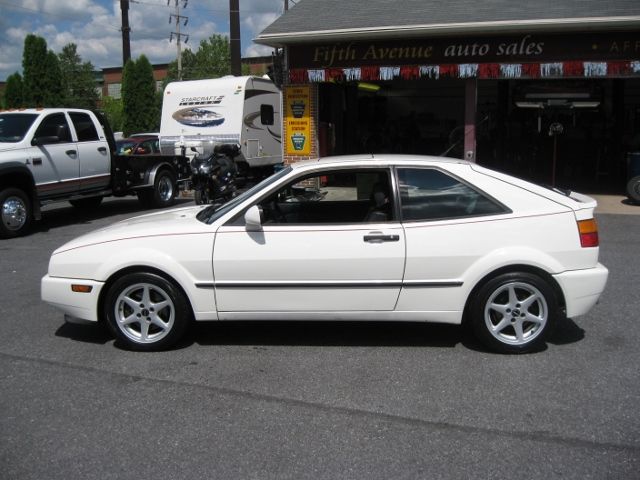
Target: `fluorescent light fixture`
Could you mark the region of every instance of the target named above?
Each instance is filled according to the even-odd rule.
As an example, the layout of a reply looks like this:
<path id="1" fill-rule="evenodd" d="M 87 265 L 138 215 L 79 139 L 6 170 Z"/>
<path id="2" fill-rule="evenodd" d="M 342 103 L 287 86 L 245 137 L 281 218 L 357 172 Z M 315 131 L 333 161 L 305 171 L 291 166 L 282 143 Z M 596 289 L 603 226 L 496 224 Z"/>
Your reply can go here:
<path id="1" fill-rule="evenodd" d="M 570 99 L 579 98 L 586 98 L 586 99 L 590 98 L 590 94 L 585 92 L 564 92 L 554 93 L 550 92 L 546 93 L 542 92 L 543 93 L 529 93 L 525 94 L 525 98 L 530 99 L 563 99 L 572 98 Z"/>
<path id="2" fill-rule="evenodd" d="M 570 103 L 573 108 L 596 108 L 600 106 L 600 102 L 598 101 L 574 101 Z"/>
<path id="3" fill-rule="evenodd" d="M 358 89 L 368 91 L 377 92 L 382 87 L 376 84 L 375 84 L 363 82 L 358 82 L 357 87 Z"/>
<path id="4" fill-rule="evenodd" d="M 515 103 L 517 107 L 522 108 L 536 109 L 540 109 L 544 108 L 544 106 L 542 102 L 534 102 L 520 101 L 516 101 Z"/>

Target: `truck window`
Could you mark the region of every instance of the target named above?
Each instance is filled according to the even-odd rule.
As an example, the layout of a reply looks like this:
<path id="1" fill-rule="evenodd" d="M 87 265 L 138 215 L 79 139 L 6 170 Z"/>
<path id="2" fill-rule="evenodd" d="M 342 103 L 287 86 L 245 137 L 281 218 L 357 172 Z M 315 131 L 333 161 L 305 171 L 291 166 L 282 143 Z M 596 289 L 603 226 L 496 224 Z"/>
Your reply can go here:
<path id="1" fill-rule="evenodd" d="M 262 104 L 260 110 L 261 117 L 261 121 L 262 125 L 274 125 L 274 109 L 272 105 Z"/>
<path id="2" fill-rule="evenodd" d="M 38 116 L 37 114 L 8 113 L 0 115 L 0 142 L 4 143 L 9 142 L 13 143 L 21 141 L 27 133 L 29 129 Z"/>
<path id="3" fill-rule="evenodd" d="M 67 143 L 71 142 L 70 130 L 64 113 L 56 113 L 47 116 L 42 122 L 38 128 L 34 137 L 36 138 L 45 137 L 58 137 L 58 143 Z M 56 143 L 55 141 L 50 143 Z"/>
<path id="4" fill-rule="evenodd" d="M 78 138 L 78 142 L 91 141 L 95 141 L 99 140 L 98 134 L 91 118 L 88 114 L 79 112 L 70 112 L 69 114 L 74 125 Z"/>

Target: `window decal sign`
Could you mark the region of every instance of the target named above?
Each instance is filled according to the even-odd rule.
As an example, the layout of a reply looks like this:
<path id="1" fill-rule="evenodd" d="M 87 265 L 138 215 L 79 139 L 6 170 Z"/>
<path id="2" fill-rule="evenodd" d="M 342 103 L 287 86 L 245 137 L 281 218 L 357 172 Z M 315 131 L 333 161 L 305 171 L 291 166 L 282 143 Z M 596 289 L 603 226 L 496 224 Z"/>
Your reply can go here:
<path id="1" fill-rule="evenodd" d="M 291 86 L 286 88 L 284 98 L 286 116 L 285 117 L 285 124 L 287 141 L 285 147 L 285 155 L 308 156 L 311 152 L 311 126 L 310 103 L 310 87 L 306 85 L 302 86 Z"/>

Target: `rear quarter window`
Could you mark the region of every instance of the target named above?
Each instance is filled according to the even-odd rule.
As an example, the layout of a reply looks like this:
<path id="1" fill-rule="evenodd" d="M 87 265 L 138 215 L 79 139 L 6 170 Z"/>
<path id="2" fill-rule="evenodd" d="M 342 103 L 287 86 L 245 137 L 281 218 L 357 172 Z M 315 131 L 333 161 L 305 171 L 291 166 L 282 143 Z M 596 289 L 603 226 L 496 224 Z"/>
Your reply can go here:
<path id="1" fill-rule="evenodd" d="M 477 189 L 442 171 L 434 168 L 399 168 L 398 174 L 402 219 L 404 221 L 422 221 L 480 216 L 508 213 L 508 209 L 497 201 Z"/>

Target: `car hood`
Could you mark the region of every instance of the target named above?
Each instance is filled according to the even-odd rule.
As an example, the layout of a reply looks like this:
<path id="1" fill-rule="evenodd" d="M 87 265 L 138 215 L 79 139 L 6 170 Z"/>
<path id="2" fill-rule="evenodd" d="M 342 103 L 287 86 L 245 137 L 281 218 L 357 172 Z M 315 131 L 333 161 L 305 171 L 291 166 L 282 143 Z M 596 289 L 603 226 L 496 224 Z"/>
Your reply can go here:
<path id="1" fill-rule="evenodd" d="M 129 239 L 163 236 L 209 233 L 213 232 L 212 227 L 201 222 L 196 218 L 197 213 L 202 210 L 205 206 L 191 206 L 143 215 L 121 221 L 104 228 L 99 229 L 74 239 L 55 250 L 53 255 L 66 251 L 92 245 Z"/>

